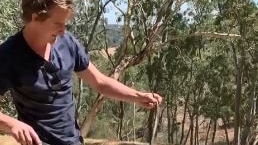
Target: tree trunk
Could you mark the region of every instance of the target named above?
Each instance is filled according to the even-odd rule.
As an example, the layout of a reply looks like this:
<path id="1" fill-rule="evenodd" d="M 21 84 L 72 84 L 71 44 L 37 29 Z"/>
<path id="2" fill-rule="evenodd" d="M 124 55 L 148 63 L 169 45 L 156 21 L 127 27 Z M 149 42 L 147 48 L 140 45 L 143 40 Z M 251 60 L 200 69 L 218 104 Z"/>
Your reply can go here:
<path id="1" fill-rule="evenodd" d="M 205 141 L 205 145 L 209 144 L 208 143 L 208 140 L 211 127 L 212 120 L 210 120 L 208 127 L 208 129 Z"/>
<path id="2" fill-rule="evenodd" d="M 168 141 L 169 144 L 173 144 L 173 137 L 171 136 L 173 136 L 172 132 L 171 117 L 172 117 L 170 112 L 170 108 L 172 110 L 170 107 L 170 103 L 169 105 L 170 100 L 170 96 L 168 97 L 166 103 L 167 101 L 167 117 L 168 131 L 168 135 L 167 133 L 168 137 L 167 135 Z"/>
<path id="3" fill-rule="evenodd" d="M 172 131 L 171 122 L 171 118 L 170 117 L 172 116 L 167 116 L 168 130 L 168 142 L 169 144 L 173 144 L 173 138 L 172 135 L 173 137 Z M 166 112 L 168 113 L 168 111 Z M 166 114 L 168 115 L 170 114 Z"/>
<path id="4" fill-rule="evenodd" d="M 135 128 L 136 130 L 135 125 L 135 119 L 136 109 L 136 105 L 137 104 L 133 103 L 133 141 L 136 141 L 136 133 Z"/>
<path id="5" fill-rule="evenodd" d="M 181 135 L 180 144 L 182 144 L 184 137 L 184 131 L 186 116 L 187 110 L 189 98 L 189 93 L 188 96 L 187 96 L 184 108 L 184 112 L 183 117 L 181 131 Z"/>
<path id="6" fill-rule="evenodd" d="M 147 142 L 151 144 L 152 138 L 153 127 L 154 123 L 154 119 L 155 115 L 154 110 L 151 110 L 149 114 L 148 123 L 148 131 Z"/>
<path id="7" fill-rule="evenodd" d="M 242 130 L 241 141 L 241 145 L 243 144 L 247 144 L 247 139 L 249 135 L 251 130 L 251 124 L 252 126 L 251 122 L 250 118 L 251 119 L 250 117 L 252 116 L 248 115 L 247 116 L 247 117 L 245 121 L 245 125 L 243 131 Z M 251 112 L 248 113 L 247 111 L 247 114 L 251 113 L 252 110 L 248 110 Z"/>
<path id="8" fill-rule="evenodd" d="M 196 124 L 195 129 L 195 145 L 199 145 L 199 123 L 198 118 L 199 120 L 198 109 L 197 111 L 195 123 Z"/>
<path id="9" fill-rule="evenodd" d="M 191 116 L 189 112 L 190 120 L 190 145 L 193 145 L 194 135 L 193 137 L 194 133 L 194 115 L 192 114 Z"/>
<path id="10" fill-rule="evenodd" d="M 172 115 L 172 124 L 171 122 L 172 126 L 171 124 L 172 127 L 170 136 L 171 140 L 171 144 L 174 144 L 174 137 L 175 127 L 175 123 L 176 125 L 174 115 Z"/>
<path id="11" fill-rule="evenodd" d="M 188 91 L 187 96 L 185 101 L 184 112 L 182 123 L 182 127 L 181 132 L 182 134 L 181 135 L 180 144 L 182 144 L 184 136 L 184 128 L 186 117 L 187 110 L 190 96 L 190 86 L 188 86 Z M 189 82 L 193 81 L 192 80 L 193 73 L 191 72 L 193 72 L 192 68 L 193 62 L 191 65 L 191 70 Z M 189 136 L 189 134 L 187 134 L 187 139 L 186 137 L 185 143 L 186 143 Z M 190 113 L 189 111 L 189 115 L 190 117 Z M 190 127 L 189 130 L 190 132 Z"/>
<path id="12" fill-rule="evenodd" d="M 186 137 L 183 145 L 186 145 L 190 134 L 191 128 L 190 126 L 189 129 L 187 133 L 187 136 Z"/>
<path id="13" fill-rule="evenodd" d="M 194 141 L 194 145 L 199 145 L 199 134 L 198 136 L 199 132 L 199 119 L 198 121 L 199 117 L 199 105 L 196 105 L 194 108 L 194 112 L 193 110 L 196 119 L 195 120 L 195 126 Z M 198 99 L 198 97 L 199 99 L 201 95 L 203 90 L 202 83 L 199 87 L 198 96 L 195 96 L 194 98 L 194 102 L 197 103 Z"/>
<path id="14" fill-rule="evenodd" d="M 241 107 L 240 103 L 242 91 L 242 84 L 243 66 L 243 56 L 244 50 L 241 50 L 241 57 L 239 61 L 238 59 L 236 49 L 233 43 L 232 44 L 233 54 L 235 66 L 236 74 L 235 79 L 236 77 L 236 88 L 235 105 L 235 110 L 234 127 L 234 145 L 240 145 L 240 118 L 241 120 L 240 113 L 240 107 Z"/>
<path id="15" fill-rule="evenodd" d="M 83 91 L 83 82 L 80 78 L 78 81 L 79 86 L 79 90 L 78 95 L 76 98 L 77 101 L 76 106 L 76 118 L 78 123 L 79 123 L 80 117 L 81 107 L 81 103 Z"/>
<path id="16" fill-rule="evenodd" d="M 227 144 L 228 145 L 230 145 L 230 143 L 227 129 L 228 125 L 228 123 L 225 118 L 226 117 L 222 117 L 223 122 L 224 126 L 225 133 Z"/>
<path id="17" fill-rule="evenodd" d="M 215 140 L 217 128 L 217 120 L 214 120 L 214 129 L 212 137 L 212 145 L 213 145 Z"/>
<path id="18" fill-rule="evenodd" d="M 175 106 L 173 117 L 173 125 L 172 123 L 173 128 L 172 133 L 172 138 L 173 136 L 172 140 L 173 144 L 175 142 L 177 142 L 177 135 L 175 134 L 178 130 L 177 121 L 177 106 Z M 177 104 L 177 102 L 174 103 Z M 175 139 L 174 137 L 175 135 Z"/>
<path id="19" fill-rule="evenodd" d="M 246 113 L 247 115 L 246 114 L 247 118 L 246 116 L 245 126 L 242 133 L 241 140 L 241 144 L 248 144 L 248 137 L 249 137 L 251 132 L 251 128 L 253 125 L 255 117 L 256 101 L 256 92 L 255 94 L 256 89 L 256 85 L 255 81 L 252 83 L 254 87 L 253 88 L 253 96 L 252 94 L 249 98 L 249 103 L 248 112 Z M 255 77 L 254 80 L 256 80 Z"/>
<path id="20" fill-rule="evenodd" d="M 92 122 L 95 122 L 96 115 L 100 108 L 100 106 L 101 108 L 104 102 L 104 98 L 99 94 L 97 99 L 94 104 L 91 110 L 87 116 L 85 118 L 82 124 L 80 131 L 82 136 L 85 137 L 86 137 L 86 136 L 88 133 L 92 124 L 94 123 Z"/>
<path id="21" fill-rule="evenodd" d="M 149 144 L 150 142 L 150 145 L 154 145 L 155 144 L 155 140 L 157 133 L 157 129 L 159 117 L 159 108 L 158 106 L 154 108 L 150 111 L 150 112 L 148 120 L 148 135 L 147 140 Z"/>
<path id="22" fill-rule="evenodd" d="M 118 128 L 118 136 L 119 140 L 122 140 L 122 131 L 123 125 L 124 111 L 124 103 L 122 102 L 119 103 L 120 107 L 120 115 L 119 113 L 120 122 Z"/>

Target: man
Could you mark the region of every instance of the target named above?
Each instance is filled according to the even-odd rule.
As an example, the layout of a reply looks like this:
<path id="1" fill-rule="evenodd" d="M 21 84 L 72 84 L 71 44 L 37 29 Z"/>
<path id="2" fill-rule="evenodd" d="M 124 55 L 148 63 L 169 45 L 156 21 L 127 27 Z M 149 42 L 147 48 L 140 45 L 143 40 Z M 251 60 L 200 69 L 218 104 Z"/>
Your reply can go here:
<path id="1" fill-rule="evenodd" d="M 0 60 L 1 64 L 0 73 L 0 95 L 4 95 L 7 90 L 10 90 L 18 113 L 18 120 L 0 112 L 0 130 L 10 134 L 22 145 L 40 145 L 43 143 L 54 145 L 78 145 L 82 143 L 78 126 L 75 120 L 75 108 L 72 95 L 72 73 L 74 72 L 90 86 L 104 95 L 114 99 L 130 102 L 134 102 L 147 108 L 151 108 L 161 103 L 162 99 L 158 94 L 140 92 L 130 88 L 100 73 L 93 64 L 89 61 L 89 57 L 82 46 L 73 35 L 65 30 L 65 25 L 72 16 L 73 12 L 73 0 L 22 0 L 22 6 L 24 25 L 23 29 L 19 32 L 0 45 Z"/>

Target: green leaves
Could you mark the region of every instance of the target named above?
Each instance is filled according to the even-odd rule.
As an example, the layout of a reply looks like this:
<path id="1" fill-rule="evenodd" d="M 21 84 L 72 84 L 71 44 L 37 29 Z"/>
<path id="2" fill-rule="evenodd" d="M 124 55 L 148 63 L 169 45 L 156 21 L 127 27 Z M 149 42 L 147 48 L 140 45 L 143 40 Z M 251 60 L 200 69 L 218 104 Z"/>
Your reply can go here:
<path id="1" fill-rule="evenodd" d="M 7 39 L 8 36 L 15 33 L 20 29 L 22 25 L 22 20 L 21 22 L 20 16 L 19 3 L 15 0 L 2 0 L 0 3 L 0 8 L 1 6 L 0 13 L 0 43 Z"/>

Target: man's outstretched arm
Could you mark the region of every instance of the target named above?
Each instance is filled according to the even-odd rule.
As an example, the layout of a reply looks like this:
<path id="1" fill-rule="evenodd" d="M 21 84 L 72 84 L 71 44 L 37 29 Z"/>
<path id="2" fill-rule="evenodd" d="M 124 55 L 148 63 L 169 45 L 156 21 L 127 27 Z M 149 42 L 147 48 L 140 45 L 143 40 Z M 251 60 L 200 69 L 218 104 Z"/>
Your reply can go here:
<path id="1" fill-rule="evenodd" d="M 138 104 L 147 108 L 152 108 L 156 105 L 161 103 L 162 101 L 162 97 L 157 94 L 153 93 L 149 93 L 141 92 L 126 86 L 118 81 L 103 74 L 90 62 L 88 68 L 85 70 L 77 73 L 77 75 L 87 83 L 89 84 L 89 86 L 93 88 L 102 94 L 108 97 L 118 100 L 130 102 L 134 102 Z"/>

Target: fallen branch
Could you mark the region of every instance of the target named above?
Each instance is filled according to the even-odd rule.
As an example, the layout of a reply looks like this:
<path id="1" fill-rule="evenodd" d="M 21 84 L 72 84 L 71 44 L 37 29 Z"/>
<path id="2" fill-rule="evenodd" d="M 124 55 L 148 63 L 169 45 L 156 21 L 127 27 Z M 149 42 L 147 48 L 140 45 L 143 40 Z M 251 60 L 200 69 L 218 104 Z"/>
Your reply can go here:
<path id="1" fill-rule="evenodd" d="M 170 38 L 170 40 L 176 40 L 188 37 L 197 36 L 211 37 L 216 38 L 223 38 L 223 39 L 227 38 L 225 39 L 229 38 L 242 39 L 242 36 L 238 34 L 223 33 L 213 32 L 196 32 L 194 33 L 185 35 L 181 35 L 174 37 Z"/>
<path id="2" fill-rule="evenodd" d="M 85 139 L 84 141 L 85 145 L 149 145 L 149 143 L 136 142 L 122 141 L 114 141 L 99 139 Z"/>

